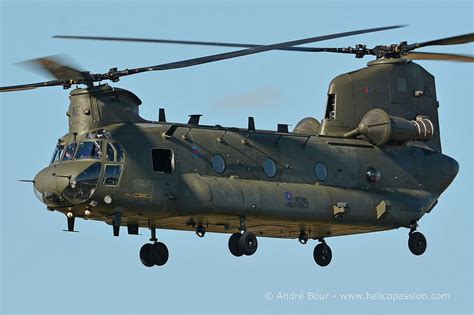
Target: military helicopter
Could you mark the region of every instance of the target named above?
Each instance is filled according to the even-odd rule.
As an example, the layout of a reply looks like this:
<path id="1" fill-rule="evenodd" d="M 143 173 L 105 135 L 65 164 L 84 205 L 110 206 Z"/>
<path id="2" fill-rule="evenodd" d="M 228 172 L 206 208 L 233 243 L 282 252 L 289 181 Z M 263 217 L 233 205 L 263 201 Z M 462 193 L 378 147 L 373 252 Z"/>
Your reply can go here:
<path id="1" fill-rule="evenodd" d="M 442 153 L 434 77 L 422 67 L 411 60 L 419 59 L 473 62 L 472 56 L 412 51 L 426 46 L 463 44 L 474 41 L 474 33 L 413 44 L 405 42 L 388 46 L 333 48 L 295 47 L 307 43 L 402 27 L 398 25 L 321 36 L 268 45 L 263 45 L 88 36 L 55 36 L 61 38 L 131 41 L 239 47 L 244 49 L 149 67 L 120 70 L 116 68 L 97 74 L 78 70 L 50 57 L 34 61 L 55 76 L 55 80 L 0 88 L 0 92 L 19 91 L 41 87 L 83 85 L 71 91 L 68 112 L 69 132 L 58 140 L 51 162 L 31 180 L 36 195 L 50 210 L 66 214 L 68 231 L 75 231 L 75 218 L 103 221 L 112 226 L 113 236 L 119 236 L 120 228 L 126 226 L 128 234 L 137 235 L 140 228 L 150 229 L 150 241 L 139 250 L 140 261 L 148 267 L 165 265 L 170 254 L 165 244 L 158 241 L 156 229 L 194 230 L 199 238 L 210 232 L 231 234 L 228 243 L 230 253 L 236 257 L 254 255 L 258 246 L 257 237 L 291 238 L 305 244 L 311 239 L 318 241 L 312 256 L 319 266 L 328 266 L 333 254 L 325 239 L 330 237 L 389 230 L 404 227 L 409 229 L 408 246 L 413 255 L 423 255 L 427 246 L 426 238 L 417 229 L 419 220 L 434 208 L 439 197 L 456 177 L 459 167 L 456 161 Z M 160 108 L 158 121 L 144 120 L 139 114 L 140 99 L 130 91 L 100 83 L 106 80 L 117 82 L 122 77 L 143 72 L 175 69 L 269 51 L 278 50 L 353 54 L 357 59 L 369 55 L 377 57 L 364 68 L 337 76 L 329 85 L 325 116 L 321 123 L 313 117 L 303 118 L 290 133 L 286 124 L 278 124 L 275 131 L 257 129 L 253 117 L 249 117 L 247 129 L 200 124 L 200 115 L 191 115 L 187 123 L 167 122 L 164 109 Z"/>

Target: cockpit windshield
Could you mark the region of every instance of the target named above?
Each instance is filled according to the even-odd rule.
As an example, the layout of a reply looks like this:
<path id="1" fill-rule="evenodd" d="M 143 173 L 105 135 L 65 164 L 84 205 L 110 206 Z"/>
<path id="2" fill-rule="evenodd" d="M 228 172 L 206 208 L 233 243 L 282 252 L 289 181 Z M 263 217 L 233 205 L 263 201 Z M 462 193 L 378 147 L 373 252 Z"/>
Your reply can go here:
<path id="1" fill-rule="evenodd" d="M 84 141 L 86 142 L 81 142 L 78 147 L 75 157 L 77 159 L 101 159 L 102 157 L 102 148 L 101 150 L 102 141 Z"/>
<path id="2" fill-rule="evenodd" d="M 64 145 L 62 144 L 57 144 L 57 146 L 55 148 L 51 161 L 51 163 L 54 163 L 60 161 L 61 157 L 64 150 Z"/>
<path id="3" fill-rule="evenodd" d="M 89 133 L 83 138 L 78 141 L 75 136 L 70 143 L 66 143 L 64 139 L 59 140 L 50 163 L 54 163 L 62 161 L 81 160 L 85 159 L 102 160 L 103 157 L 108 162 L 122 162 L 124 157 L 124 152 L 121 146 L 118 142 L 114 141 L 110 132 L 104 129 L 100 129 Z"/>
<path id="4" fill-rule="evenodd" d="M 77 144 L 74 142 L 72 143 L 71 143 L 66 147 L 62 160 L 65 161 L 71 160 L 73 159 Z"/>

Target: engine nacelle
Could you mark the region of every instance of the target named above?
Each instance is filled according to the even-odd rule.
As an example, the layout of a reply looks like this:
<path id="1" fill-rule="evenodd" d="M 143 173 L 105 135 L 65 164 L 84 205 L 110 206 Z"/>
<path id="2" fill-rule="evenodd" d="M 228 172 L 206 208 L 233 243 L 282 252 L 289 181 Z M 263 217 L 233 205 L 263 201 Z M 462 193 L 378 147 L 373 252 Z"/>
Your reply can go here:
<path id="1" fill-rule="evenodd" d="M 386 144 L 401 144 L 410 141 L 428 141 L 432 138 L 434 131 L 434 125 L 427 116 L 417 116 L 415 120 L 409 120 L 399 117 L 388 115 L 383 109 L 372 109 L 364 115 L 358 127 L 354 130 L 346 134 L 347 137 L 358 135 L 364 135 L 369 141 L 378 146 L 382 146 Z"/>

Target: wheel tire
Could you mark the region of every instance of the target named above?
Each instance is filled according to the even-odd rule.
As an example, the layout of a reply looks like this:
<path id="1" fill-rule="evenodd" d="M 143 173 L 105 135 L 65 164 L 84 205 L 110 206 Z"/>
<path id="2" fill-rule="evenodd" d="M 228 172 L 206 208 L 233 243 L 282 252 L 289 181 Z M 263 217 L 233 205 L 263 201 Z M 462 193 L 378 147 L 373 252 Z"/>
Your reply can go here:
<path id="1" fill-rule="evenodd" d="M 258 242 L 256 237 L 253 233 L 249 232 L 244 232 L 241 236 L 238 243 L 238 246 L 242 252 L 244 254 L 248 256 L 253 255 L 256 251 L 258 246 Z"/>
<path id="2" fill-rule="evenodd" d="M 154 265 L 161 266 L 163 265 L 167 262 L 169 257 L 169 253 L 167 248 L 165 244 L 160 242 L 156 242 L 158 243 L 153 244 L 151 249 L 150 250 L 150 258 Z"/>
<path id="3" fill-rule="evenodd" d="M 143 265 L 147 267 L 151 267 L 155 265 L 154 264 L 151 259 L 150 254 L 151 249 L 153 245 L 148 243 L 142 246 L 139 253 L 140 259 Z"/>
<path id="4" fill-rule="evenodd" d="M 240 233 L 234 233 L 234 235 L 233 233 L 229 239 L 228 244 L 228 246 L 230 251 L 234 256 L 239 257 L 243 255 L 244 254 L 238 246 L 241 235 Z"/>
<path id="5" fill-rule="evenodd" d="M 413 254 L 418 256 L 423 254 L 425 251 L 427 247 L 427 243 L 426 239 L 422 233 L 418 232 L 415 232 L 409 235 L 408 244 L 410 250 Z"/>
<path id="6" fill-rule="evenodd" d="M 329 246 L 325 244 L 320 243 L 314 248 L 313 257 L 315 261 L 318 265 L 323 267 L 328 265 L 331 261 L 332 257 L 332 252 Z"/>

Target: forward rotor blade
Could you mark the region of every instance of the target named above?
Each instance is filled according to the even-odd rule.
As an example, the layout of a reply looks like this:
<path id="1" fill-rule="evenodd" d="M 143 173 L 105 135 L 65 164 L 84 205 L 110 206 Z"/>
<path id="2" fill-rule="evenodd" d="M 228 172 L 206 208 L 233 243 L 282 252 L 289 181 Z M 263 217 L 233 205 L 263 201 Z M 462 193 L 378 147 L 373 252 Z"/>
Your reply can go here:
<path id="1" fill-rule="evenodd" d="M 123 76 L 149 71 L 167 70 L 187 67 L 223 60 L 259 53 L 272 50 L 276 50 L 309 43 L 321 41 L 354 35 L 380 31 L 403 27 L 402 25 L 397 25 L 395 26 L 381 27 L 340 33 L 308 38 L 297 40 L 262 46 L 256 46 L 251 48 L 235 51 L 196 58 L 158 65 L 155 66 L 138 68 L 121 71 L 118 75 Z"/>
<path id="2" fill-rule="evenodd" d="M 253 44 L 231 43 L 216 42 L 198 41 L 178 40 L 156 39 L 139 38 L 117 37 L 89 36 L 80 36 L 60 35 L 56 35 L 52 38 L 68 39 L 91 40 L 107 41 L 130 42 L 156 43 L 165 44 L 177 44 L 190 45 L 209 46 L 226 47 L 249 48 L 257 47 L 263 45 Z M 327 51 L 332 52 L 338 49 L 336 48 L 324 48 L 302 47 L 290 47 L 286 48 L 282 48 L 277 50 L 291 51 L 308 52 L 322 52 Z"/>
<path id="3" fill-rule="evenodd" d="M 468 62 L 474 62 L 474 56 L 465 55 L 453 54 L 440 53 L 418 52 L 414 52 L 401 56 L 406 59 L 417 60 L 445 60 L 449 61 Z"/>
<path id="4" fill-rule="evenodd" d="M 467 34 L 456 36 L 445 38 L 418 43 L 413 44 L 408 46 L 413 46 L 413 48 L 410 47 L 410 51 L 412 49 L 429 46 L 442 45 L 455 45 L 469 43 L 474 41 L 474 33 L 471 33 Z"/>
<path id="5" fill-rule="evenodd" d="M 54 86 L 63 85 L 64 83 L 63 81 L 53 80 L 54 81 L 38 82 L 40 83 L 25 84 L 12 86 L 8 86 L 0 87 L 0 93 L 3 92 L 9 92 L 26 90 L 35 89 L 41 87 Z"/>
<path id="6" fill-rule="evenodd" d="M 63 81 L 71 81 L 69 80 L 78 81 L 86 81 L 91 79 L 89 74 L 86 72 L 78 70 L 71 66 L 67 65 L 65 61 L 59 59 L 65 59 L 58 56 L 50 56 L 52 57 L 39 58 L 24 62 L 30 65 L 37 66 L 51 74 L 58 80 Z"/>

